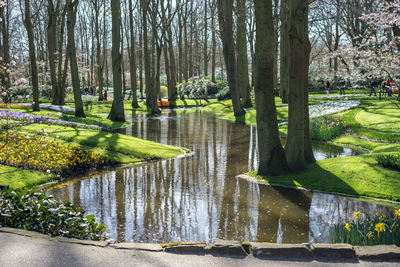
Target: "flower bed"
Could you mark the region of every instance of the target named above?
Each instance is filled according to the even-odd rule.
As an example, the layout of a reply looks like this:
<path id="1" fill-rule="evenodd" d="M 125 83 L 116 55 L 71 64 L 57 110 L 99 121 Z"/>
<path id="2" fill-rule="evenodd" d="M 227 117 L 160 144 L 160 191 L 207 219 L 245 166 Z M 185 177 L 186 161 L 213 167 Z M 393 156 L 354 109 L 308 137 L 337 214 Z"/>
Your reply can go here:
<path id="1" fill-rule="evenodd" d="M 53 236 L 61 236 L 82 239 L 98 240 L 102 239 L 106 229 L 103 223 L 100 224 L 96 223 L 93 215 L 83 217 L 84 211 L 80 209 L 68 202 L 61 203 L 57 202 L 51 197 L 46 196 L 44 193 L 39 193 L 25 189 L 25 190 L 8 191 L 0 192 L 0 225 L 10 227 L 12 227 L 39 232 Z"/>
<path id="2" fill-rule="evenodd" d="M 332 243 L 348 243 L 352 245 L 366 246 L 379 245 L 383 244 L 388 245 L 394 244 L 400 247 L 400 209 L 395 210 L 394 217 L 386 217 L 378 213 L 374 217 L 370 218 L 361 219 L 361 214 L 358 212 L 354 213 L 354 218 L 349 222 L 338 223 L 334 225 L 330 232 Z"/>
<path id="3" fill-rule="evenodd" d="M 0 110 L 0 118 L 6 119 L 10 119 L 20 121 L 24 121 L 34 123 L 42 123 L 50 125 L 54 125 L 70 127 L 87 129 L 98 130 L 111 131 L 110 129 L 96 125 L 88 125 L 83 123 L 73 122 L 56 119 L 39 116 L 32 115 L 21 112 L 10 111 L 4 110 Z M 63 114 L 58 114 L 59 116 Z"/>
<path id="4" fill-rule="evenodd" d="M 314 105 L 310 106 L 309 112 L 310 114 L 310 118 L 314 118 L 342 112 L 352 108 L 354 108 L 360 105 L 360 101 L 330 101 L 328 102 L 321 103 Z"/>
<path id="5" fill-rule="evenodd" d="M 338 117 L 330 115 L 331 116 L 328 116 L 318 117 L 311 120 L 310 127 L 310 135 L 312 139 L 323 140 L 330 140 L 339 135 L 344 131 L 344 124 L 342 119 Z"/>
<path id="6" fill-rule="evenodd" d="M 0 135 L 0 163 L 6 165 L 31 169 L 55 173 L 60 175 L 67 176 L 77 172 L 82 172 L 90 168 L 95 168 L 116 163 L 106 156 L 99 153 L 83 149 L 77 146 L 72 146 L 56 141 L 52 141 L 37 137 L 31 137 L 21 134 L 9 134 L 3 131 Z"/>

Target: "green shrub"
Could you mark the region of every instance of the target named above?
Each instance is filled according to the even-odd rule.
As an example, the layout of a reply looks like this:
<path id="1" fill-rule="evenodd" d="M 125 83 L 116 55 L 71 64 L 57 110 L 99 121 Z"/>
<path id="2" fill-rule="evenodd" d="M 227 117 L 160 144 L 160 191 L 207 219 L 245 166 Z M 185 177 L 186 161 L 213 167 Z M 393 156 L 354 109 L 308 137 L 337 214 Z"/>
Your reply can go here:
<path id="1" fill-rule="evenodd" d="M 389 245 L 394 244 L 400 247 L 400 209 L 395 211 L 394 217 L 385 217 L 378 213 L 374 217 L 362 219 L 359 217 L 361 216 L 360 212 L 354 213 L 354 218 L 349 222 L 342 222 L 334 225 L 330 231 L 330 234 L 332 243 L 348 243 L 352 245 L 362 246 L 385 245 Z"/>
<path id="2" fill-rule="evenodd" d="M 377 162 L 385 167 L 400 169 L 400 153 L 392 153 L 388 154 L 385 154 L 376 156 L 376 158 Z"/>
<path id="3" fill-rule="evenodd" d="M 339 118 L 335 116 L 322 116 L 324 117 L 320 117 L 312 119 L 310 123 L 310 136 L 312 139 L 323 140 L 330 140 L 339 135 L 344 131 L 344 124 L 341 118 Z"/>
<path id="4" fill-rule="evenodd" d="M 193 77 L 188 80 L 189 81 L 184 81 L 180 84 L 177 87 L 179 93 L 180 99 L 188 98 L 195 99 L 208 99 L 209 97 L 213 97 L 213 94 L 218 91 L 218 86 L 210 80 L 204 77 Z"/>
<path id="5" fill-rule="evenodd" d="M 21 96 L 25 98 L 27 96 L 31 95 L 32 93 L 31 87 L 26 85 L 23 85 L 19 86 L 15 86 L 11 88 L 11 95 L 13 99 L 17 99 L 18 96 Z"/>
<path id="6" fill-rule="evenodd" d="M 221 101 L 222 100 L 230 99 L 231 97 L 230 90 L 229 86 L 226 86 L 226 87 L 219 91 L 216 95 L 217 100 Z"/>
<path id="7" fill-rule="evenodd" d="M 103 238 L 103 234 L 106 229 L 103 223 L 96 223 L 93 215 L 84 217 L 84 211 L 80 209 L 68 202 L 60 203 L 55 201 L 51 196 L 25 189 L 14 191 L 10 189 L 7 191 L 0 192 L 0 225 L 34 231 L 54 236 L 62 236 L 72 238 L 95 240 L 99 240 Z"/>

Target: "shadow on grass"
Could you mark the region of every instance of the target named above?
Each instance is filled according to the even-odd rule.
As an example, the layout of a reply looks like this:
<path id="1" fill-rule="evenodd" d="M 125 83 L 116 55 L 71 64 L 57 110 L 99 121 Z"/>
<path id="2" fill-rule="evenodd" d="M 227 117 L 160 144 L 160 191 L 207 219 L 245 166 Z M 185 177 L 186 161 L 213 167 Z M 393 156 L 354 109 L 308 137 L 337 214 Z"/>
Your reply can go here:
<path id="1" fill-rule="evenodd" d="M 272 185 L 275 186 L 301 187 L 314 190 L 318 190 L 328 192 L 333 192 L 346 194 L 355 196 L 359 196 L 358 192 L 352 187 L 340 178 L 334 174 L 322 168 L 318 164 L 314 164 L 316 165 L 311 166 L 306 170 L 300 173 L 294 174 L 290 174 L 278 176 L 260 176 Z"/>

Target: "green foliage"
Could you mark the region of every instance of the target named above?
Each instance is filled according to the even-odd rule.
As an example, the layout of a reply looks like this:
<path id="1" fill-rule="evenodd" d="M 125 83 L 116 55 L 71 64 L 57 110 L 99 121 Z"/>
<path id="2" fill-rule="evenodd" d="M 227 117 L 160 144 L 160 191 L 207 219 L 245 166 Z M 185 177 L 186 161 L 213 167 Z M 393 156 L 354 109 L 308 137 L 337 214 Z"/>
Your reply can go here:
<path id="1" fill-rule="evenodd" d="M 231 98 L 230 90 L 229 86 L 227 86 L 225 87 L 216 94 L 216 96 L 217 100 L 221 101 L 222 100 L 226 100 Z"/>
<path id="2" fill-rule="evenodd" d="M 375 157 L 375 158 L 379 164 L 383 165 L 385 167 L 400 169 L 400 153 L 390 153 L 388 154 L 380 154 Z"/>
<path id="3" fill-rule="evenodd" d="M 20 86 L 15 86 L 11 88 L 11 95 L 13 99 L 17 99 L 19 95 L 20 96 L 24 97 L 31 95 L 32 93 L 31 87 L 26 85 L 22 85 Z"/>
<path id="4" fill-rule="evenodd" d="M 310 121 L 310 135 L 312 139 L 323 140 L 330 140 L 337 136 L 339 136 L 344 130 L 344 124 L 341 118 L 340 118 L 336 116 L 325 116 L 321 117 L 315 118 Z"/>
<path id="5" fill-rule="evenodd" d="M 394 216 L 395 217 L 385 217 L 378 213 L 372 218 L 361 219 L 359 212 L 354 213 L 354 218 L 349 222 L 342 222 L 334 225 L 330 232 L 332 243 L 348 243 L 352 245 L 362 246 L 385 245 L 389 245 L 394 244 L 400 247 L 400 210 L 396 210 Z"/>
<path id="6" fill-rule="evenodd" d="M 179 95 L 181 99 L 187 98 L 196 99 L 208 99 L 208 97 L 212 96 L 214 92 L 218 91 L 218 86 L 210 80 L 204 77 L 193 77 L 188 80 L 189 81 L 184 81 L 180 84 L 177 87 Z"/>
<path id="7" fill-rule="evenodd" d="M 62 236 L 72 238 L 95 240 L 101 240 L 106 229 L 103 223 L 96 223 L 93 215 L 84 217 L 84 211 L 80 209 L 68 202 L 60 203 L 55 201 L 53 197 L 49 197 L 44 194 L 25 189 L 21 190 L 12 190 L 0 192 L 0 225 L 28 230 L 35 231 L 53 236 Z"/>

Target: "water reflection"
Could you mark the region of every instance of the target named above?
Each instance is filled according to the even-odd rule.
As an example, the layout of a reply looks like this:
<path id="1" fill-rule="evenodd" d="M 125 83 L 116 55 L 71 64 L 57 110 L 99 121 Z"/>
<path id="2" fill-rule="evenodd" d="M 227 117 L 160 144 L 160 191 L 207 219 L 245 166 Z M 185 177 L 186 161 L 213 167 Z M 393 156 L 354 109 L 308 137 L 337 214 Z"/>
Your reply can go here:
<path id="1" fill-rule="evenodd" d="M 194 156 L 186 158 L 161 161 L 132 168 L 120 169 L 84 179 L 75 179 L 48 192 L 60 200 L 68 200 L 85 209 L 88 214 L 94 214 L 96 219 L 105 223 L 109 235 L 118 242 L 132 242 L 211 241 L 216 238 L 287 243 L 316 242 L 329 242 L 328 228 L 333 223 L 357 211 L 374 213 L 378 210 L 384 214 L 393 209 L 337 196 L 264 186 L 235 178 L 236 175 L 257 168 L 257 140 L 255 128 L 218 119 L 211 115 L 198 112 L 182 113 L 176 114 L 172 112 L 156 118 L 139 117 L 135 119 L 133 125 L 125 130 L 126 134 L 144 138 L 166 144 L 186 147 L 195 152 Z M 316 143 L 314 147 L 316 157 L 320 159 L 336 156 L 351 155 L 357 152 L 339 147 Z"/>

